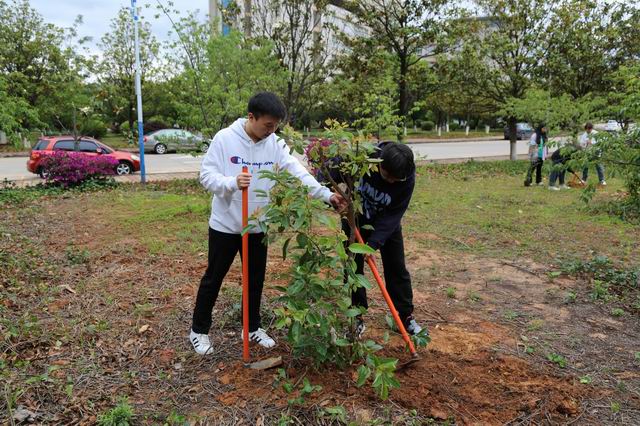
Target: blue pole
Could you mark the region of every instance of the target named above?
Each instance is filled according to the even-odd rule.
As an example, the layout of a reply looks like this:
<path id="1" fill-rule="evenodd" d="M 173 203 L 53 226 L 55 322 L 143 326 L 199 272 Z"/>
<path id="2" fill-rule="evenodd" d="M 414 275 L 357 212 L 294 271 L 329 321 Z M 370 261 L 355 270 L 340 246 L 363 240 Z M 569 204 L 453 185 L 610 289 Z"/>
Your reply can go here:
<path id="1" fill-rule="evenodd" d="M 135 66 L 136 70 L 135 79 L 135 88 L 137 100 L 138 131 L 139 139 L 138 137 L 140 163 L 141 181 L 144 185 L 146 181 L 146 176 L 144 150 L 143 118 L 141 87 L 141 77 L 140 54 L 138 27 L 139 18 L 136 5 L 136 0 L 131 0 L 131 8 L 134 25 L 134 29 L 135 39 L 134 43 L 135 49 Z"/>
<path id="2" fill-rule="evenodd" d="M 225 36 L 229 35 L 230 33 L 230 28 L 228 24 L 224 23 L 224 19 L 223 21 L 222 26 L 222 35 Z M 221 3 L 222 9 L 224 9 L 228 8 L 230 4 L 230 0 L 222 0 Z"/>

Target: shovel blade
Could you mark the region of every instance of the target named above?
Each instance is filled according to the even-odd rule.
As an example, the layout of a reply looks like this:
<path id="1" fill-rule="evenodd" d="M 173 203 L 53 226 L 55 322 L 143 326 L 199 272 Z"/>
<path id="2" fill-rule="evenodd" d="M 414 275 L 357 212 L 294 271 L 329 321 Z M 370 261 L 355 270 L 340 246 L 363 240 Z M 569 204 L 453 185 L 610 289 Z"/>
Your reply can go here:
<path id="1" fill-rule="evenodd" d="M 258 361 L 252 363 L 246 364 L 249 368 L 257 370 L 265 370 L 277 367 L 283 364 L 282 357 L 278 355 L 277 357 L 273 357 Z"/>

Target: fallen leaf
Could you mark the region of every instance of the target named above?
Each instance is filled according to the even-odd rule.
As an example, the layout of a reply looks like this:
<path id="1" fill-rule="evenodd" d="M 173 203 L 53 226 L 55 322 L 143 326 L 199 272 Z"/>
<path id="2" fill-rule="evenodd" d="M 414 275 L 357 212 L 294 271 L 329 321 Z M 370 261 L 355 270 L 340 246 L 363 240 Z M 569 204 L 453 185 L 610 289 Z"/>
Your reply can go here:
<path id="1" fill-rule="evenodd" d="M 448 419 L 448 414 L 444 411 L 440 409 L 433 407 L 432 407 L 429 414 L 432 418 L 440 420 L 444 420 Z"/>
<path id="2" fill-rule="evenodd" d="M 231 405 L 235 405 L 238 399 L 238 397 L 237 396 L 230 393 L 225 393 L 223 394 L 222 394 L 217 397 L 218 401 L 227 406 Z"/>
<path id="3" fill-rule="evenodd" d="M 144 324 L 146 325 L 141 326 L 138 331 L 139 334 L 141 334 L 148 330 L 150 326 L 148 324 Z"/>
<path id="4" fill-rule="evenodd" d="M 231 378 L 230 375 L 226 374 L 218 378 L 218 380 L 221 384 L 226 385 L 227 385 L 231 382 Z"/>
<path id="5" fill-rule="evenodd" d="M 175 355 L 175 350 L 171 349 L 167 349 L 159 351 L 159 359 L 161 363 L 165 364 L 169 364 L 173 359 Z"/>
<path id="6" fill-rule="evenodd" d="M 59 288 L 66 290 L 71 293 L 74 294 L 77 292 L 68 285 L 66 284 L 58 286 L 61 287 Z"/>
<path id="7" fill-rule="evenodd" d="M 34 421 L 37 416 L 36 413 L 26 409 L 22 406 L 18 406 L 13 415 L 13 420 L 17 421 L 19 423 L 26 421 Z"/>
<path id="8" fill-rule="evenodd" d="M 255 426 L 264 426 L 264 417 L 261 415 L 257 417 Z"/>

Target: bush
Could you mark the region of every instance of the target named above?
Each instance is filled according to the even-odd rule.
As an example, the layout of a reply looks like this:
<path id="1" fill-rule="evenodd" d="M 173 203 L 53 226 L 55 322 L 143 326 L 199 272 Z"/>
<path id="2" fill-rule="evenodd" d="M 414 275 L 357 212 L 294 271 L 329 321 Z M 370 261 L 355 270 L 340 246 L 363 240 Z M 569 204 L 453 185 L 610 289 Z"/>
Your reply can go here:
<path id="1" fill-rule="evenodd" d="M 118 164 L 117 160 L 111 157 L 105 156 L 99 156 L 93 157 L 79 153 L 63 151 L 56 151 L 42 159 L 41 167 L 46 171 L 46 183 L 53 184 L 65 187 L 65 188 L 79 185 L 88 180 L 103 180 L 115 174 L 115 169 Z"/>
<path id="2" fill-rule="evenodd" d="M 622 194 L 615 200 L 610 202 L 608 209 L 612 212 L 618 212 L 622 219 L 637 222 L 640 218 L 640 128 L 627 133 L 617 133 L 601 132 L 596 137 L 598 144 L 579 151 L 574 154 L 568 164 L 573 170 L 578 170 L 598 164 L 603 164 L 608 176 L 622 178 L 627 194 Z M 588 185 L 583 193 L 584 202 L 590 202 L 595 192 L 595 185 Z"/>
<path id="3" fill-rule="evenodd" d="M 435 125 L 432 121 L 423 121 L 421 124 L 421 126 L 422 130 L 427 131 L 431 131 L 434 129 Z"/>
<path id="4" fill-rule="evenodd" d="M 461 129 L 461 125 L 456 122 L 451 122 L 449 125 L 449 130 L 452 131 L 457 131 Z"/>
<path id="5" fill-rule="evenodd" d="M 126 135 L 130 132 L 130 128 L 129 123 L 130 122 L 126 121 L 122 123 L 121 123 L 119 127 L 120 133 L 124 135 Z"/>
<path id="6" fill-rule="evenodd" d="M 90 136 L 99 139 L 105 136 L 107 132 L 107 126 L 101 121 L 97 119 L 93 118 L 82 124 L 80 128 L 81 135 Z"/>

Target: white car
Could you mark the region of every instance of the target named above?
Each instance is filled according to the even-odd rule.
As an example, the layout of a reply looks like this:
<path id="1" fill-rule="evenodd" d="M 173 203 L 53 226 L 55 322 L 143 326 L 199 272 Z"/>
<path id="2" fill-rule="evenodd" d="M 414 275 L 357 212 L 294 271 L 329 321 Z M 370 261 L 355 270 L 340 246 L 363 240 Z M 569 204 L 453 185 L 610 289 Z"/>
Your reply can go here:
<path id="1" fill-rule="evenodd" d="M 605 127 L 605 131 L 613 132 L 617 132 L 622 130 L 622 129 L 619 123 L 615 120 L 608 120 Z"/>

